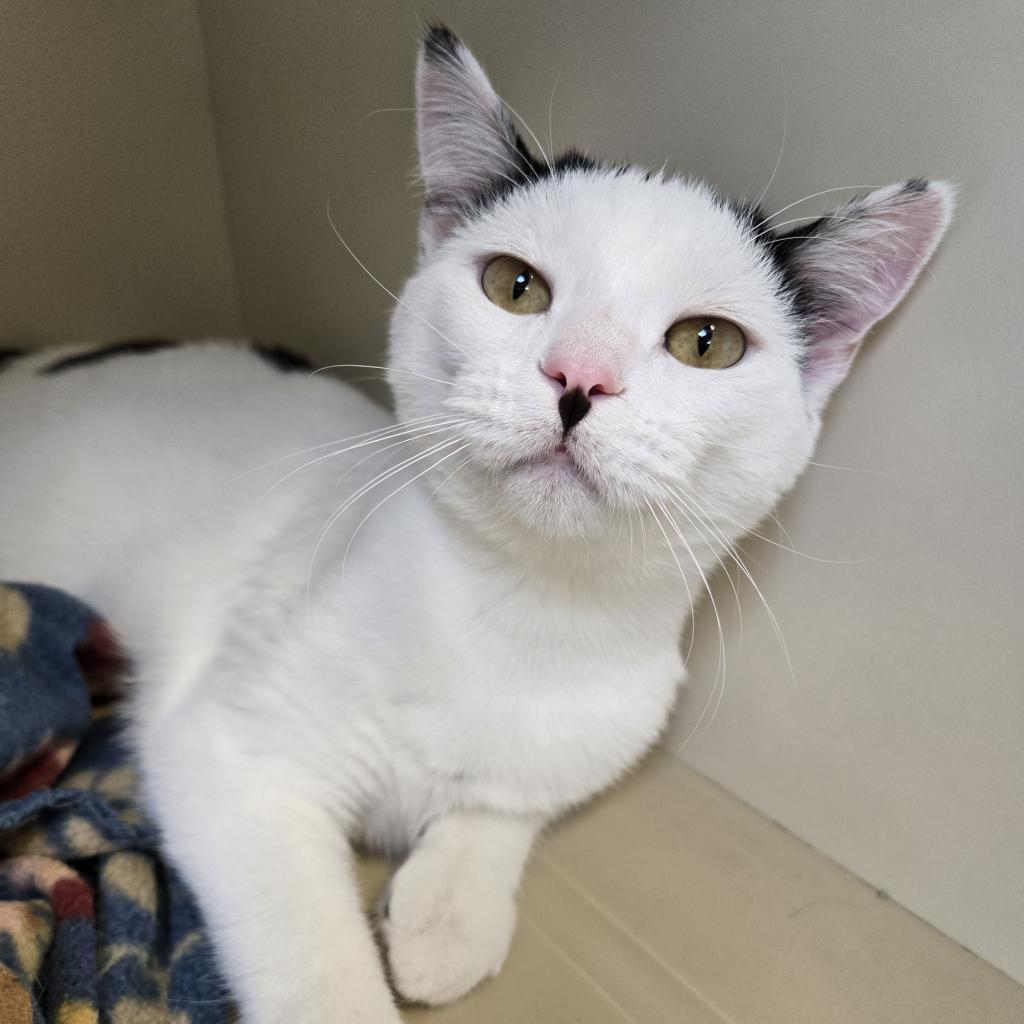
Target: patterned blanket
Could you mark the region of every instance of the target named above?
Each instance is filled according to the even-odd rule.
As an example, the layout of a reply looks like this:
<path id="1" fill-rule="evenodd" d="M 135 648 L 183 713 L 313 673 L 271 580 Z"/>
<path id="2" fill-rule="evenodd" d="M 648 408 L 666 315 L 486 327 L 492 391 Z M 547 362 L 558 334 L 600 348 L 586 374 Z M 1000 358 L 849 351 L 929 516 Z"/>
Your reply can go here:
<path id="1" fill-rule="evenodd" d="M 136 776 L 115 717 L 116 679 L 125 668 L 112 633 L 89 609 L 61 592 L 34 585 L 0 585 L 0 1024 L 226 1024 L 234 1017 L 195 903 L 184 884 L 158 856 L 155 827 L 144 818 L 136 798 Z"/>

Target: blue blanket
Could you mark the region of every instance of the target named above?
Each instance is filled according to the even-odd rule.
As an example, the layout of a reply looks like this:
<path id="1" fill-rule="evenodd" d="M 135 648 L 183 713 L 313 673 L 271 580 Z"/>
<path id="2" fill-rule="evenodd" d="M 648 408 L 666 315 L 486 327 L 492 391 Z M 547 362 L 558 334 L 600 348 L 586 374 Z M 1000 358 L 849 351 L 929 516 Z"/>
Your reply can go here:
<path id="1" fill-rule="evenodd" d="M 141 811 L 136 795 L 136 774 L 120 732 L 116 709 L 116 683 L 126 667 L 112 633 L 87 607 L 59 591 L 34 585 L 0 585 L 0 1023 L 11 1024 L 222 1024 L 235 1019 L 194 899 L 181 880 L 159 857 L 156 830 Z"/>

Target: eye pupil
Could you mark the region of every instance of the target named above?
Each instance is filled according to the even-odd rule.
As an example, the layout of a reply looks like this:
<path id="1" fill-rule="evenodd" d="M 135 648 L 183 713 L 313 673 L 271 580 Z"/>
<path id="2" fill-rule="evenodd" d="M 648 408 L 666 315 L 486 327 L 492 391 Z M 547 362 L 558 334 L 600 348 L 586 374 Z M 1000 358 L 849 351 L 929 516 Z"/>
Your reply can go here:
<path id="1" fill-rule="evenodd" d="M 703 357 L 711 346 L 713 340 L 714 330 L 714 324 L 705 324 L 697 333 L 697 343 L 698 355 Z"/>
<path id="2" fill-rule="evenodd" d="M 519 299 L 526 291 L 530 282 L 530 275 L 524 272 L 517 275 L 513 282 L 512 296 L 513 300 Z"/>

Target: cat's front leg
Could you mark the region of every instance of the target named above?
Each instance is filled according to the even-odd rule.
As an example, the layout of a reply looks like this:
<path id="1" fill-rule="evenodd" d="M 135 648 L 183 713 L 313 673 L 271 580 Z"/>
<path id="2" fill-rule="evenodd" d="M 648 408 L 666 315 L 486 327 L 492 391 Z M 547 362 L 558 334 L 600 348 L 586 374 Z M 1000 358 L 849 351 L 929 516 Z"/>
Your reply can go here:
<path id="1" fill-rule="evenodd" d="M 401 1024 L 361 903 L 354 873 L 353 855 L 337 817 L 320 798 L 322 779 L 312 770 L 273 750 L 258 716 L 233 713 L 202 698 L 187 701 L 176 713 L 148 730 L 140 749 L 149 802 L 163 829 L 165 848 L 197 896 L 229 985 L 241 1008 L 243 1024 Z"/>
<path id="2" fill-rule="evenodd" d="M 523 868 L 542 820 L 477 813 L 453 813 L 434 820 L 393 878 L 380 912 L 380 928 L 386 941 L 393 980 L 398 991 L 408 999 L 437 1006 L 460 997 L 481 981 L 498 973 L 507 955 L 515 924 L 515 898 Z"/>

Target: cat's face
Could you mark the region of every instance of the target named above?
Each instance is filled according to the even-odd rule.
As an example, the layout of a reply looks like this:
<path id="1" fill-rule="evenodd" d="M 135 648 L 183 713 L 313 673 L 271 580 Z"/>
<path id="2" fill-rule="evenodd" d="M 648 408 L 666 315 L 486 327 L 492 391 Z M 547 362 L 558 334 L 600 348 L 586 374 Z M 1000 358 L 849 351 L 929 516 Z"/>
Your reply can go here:
<path id="1" fill-rule="evenodd" d="M 709 188 L 632 169 L 602 168 L 573 155 L 552 168 L 530 157 L 475 60 L 453 37 L 435 29 L 421 54 L 418 83 L 421 166 L 427 189 L 420 264 L 394 314 L 390 378 L 401 420 L 424 424 L 423 448 L 442 445 L 422 461 L 442 483 L 439 497 L 478 521 L 511 522 L 558 539 L 617 537 L 636 517 L 681 532 L 689 544 L 715 547 L 755 524 L 791 485 L 810 457 L 824 405 L 868 328 L 900 299 L 936 243 L 949 215 L 949 189 L 917 182 L 885 189 L 789 235 L 775 234 L 760 216 L 726 203 Z"/>

